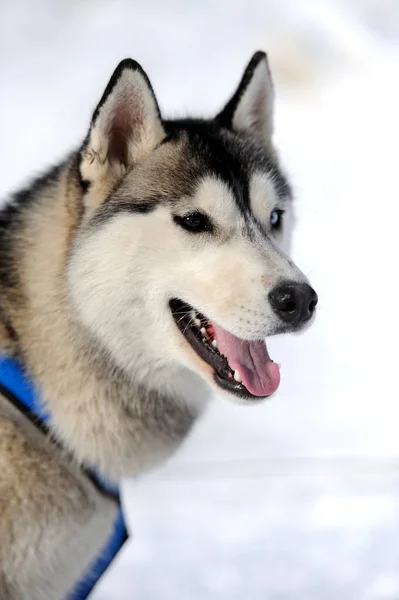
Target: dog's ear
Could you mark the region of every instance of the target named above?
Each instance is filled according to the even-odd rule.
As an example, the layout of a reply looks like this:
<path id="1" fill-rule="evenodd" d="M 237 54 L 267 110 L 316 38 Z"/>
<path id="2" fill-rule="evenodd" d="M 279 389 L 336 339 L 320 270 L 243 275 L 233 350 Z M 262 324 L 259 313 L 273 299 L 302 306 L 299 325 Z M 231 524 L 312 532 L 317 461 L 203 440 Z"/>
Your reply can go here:
<path id="1" fill-rule="evenodd" d="M 117 180 L 136 162 L 152 151 L 161 141 L 165 135 L 158 105 L 151 85 L 147 76 L 139 64 L 131 59 L 125 59 L 118 66 L 113 74 L 93 115 L 90 130 L 82 149 L 80 165 L 80 174 L 83 181 L 92 184 L 100 182 L 103 187 L 106 180 Z"/>
<path id="2" fill-rule="evenodd" d="M 216 120 L 220 126 L 239 132 L 247 133 L 255 138 L 263 144 L 270 145 L 273 129 L 274 90 L 266 54 L 259 50 L 254 55 L 247 66 L 237 89 L 222 111 L 217 115 Z"/>

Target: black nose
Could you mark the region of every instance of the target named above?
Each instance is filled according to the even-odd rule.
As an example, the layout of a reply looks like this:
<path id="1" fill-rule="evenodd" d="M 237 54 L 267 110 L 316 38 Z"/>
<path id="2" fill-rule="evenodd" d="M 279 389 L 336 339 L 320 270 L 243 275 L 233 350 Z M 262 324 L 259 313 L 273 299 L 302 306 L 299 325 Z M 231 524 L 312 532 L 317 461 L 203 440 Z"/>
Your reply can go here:
<path id="1" fill-rule="evenodd" d="M 312 316 L 315 310 L 318 300 L 317 294 L 312 287 L 305 283 L 284 282 L 272 290 L 269 294 L 269 300 L 273 309 L 283 321 L 296 327 L 305 324 Z"/>

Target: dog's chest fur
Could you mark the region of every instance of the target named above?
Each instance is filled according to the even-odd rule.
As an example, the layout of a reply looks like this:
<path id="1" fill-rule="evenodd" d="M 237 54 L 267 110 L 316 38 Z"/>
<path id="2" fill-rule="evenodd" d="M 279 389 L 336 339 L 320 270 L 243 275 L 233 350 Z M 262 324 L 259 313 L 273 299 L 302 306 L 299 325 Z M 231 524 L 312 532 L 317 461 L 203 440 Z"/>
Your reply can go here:
<path id="1" fill-rule="evenodd" d="M 0 597 L 4 600 L 52 600 L 65 597 L 82 574 L 91 564 L 110 534 L 118 508 L 115 502 L 98 491 L 70 459 L 64 454 L 32 424 L 0 393 L 0 565 Z"/>

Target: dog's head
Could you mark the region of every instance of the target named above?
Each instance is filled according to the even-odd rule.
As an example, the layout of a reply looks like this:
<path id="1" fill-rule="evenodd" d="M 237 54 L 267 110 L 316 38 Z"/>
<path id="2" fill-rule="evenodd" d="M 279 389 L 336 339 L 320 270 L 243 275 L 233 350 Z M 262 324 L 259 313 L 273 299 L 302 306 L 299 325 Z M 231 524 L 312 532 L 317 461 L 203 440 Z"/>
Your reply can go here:
<path id="1" fill-rule="evenodd" d="M 212 120 L 163 121 L 152 87 L 146 75 L 136 62 L 126 59 L 116 69 L 93 116 L 90 130 L 80 154 L 79 170 L 83 189 L 83 217 L 72 247 L 69 265 L 69 287 L 74 305 L 84 323 L 119 364 L 140 379 L 156 378 L 157 371 L 168 369 L 172 378 L 176 368 L 187 367 L 201 376 L 213 387 L 244 399 L 268 397 L 279 385 L 279 367 L 269 358 L 264 339 L 274 334 L 299 330 L 313 315 L 318 298 L 304 276 L 286 254 L 292 222 L 292 203 L 290 187 L 280 168 L 272 143 L 273 117 L 273 87 L 265 53 L 257 52 L 251 60 L 235 93 L 222 111 Z"/>

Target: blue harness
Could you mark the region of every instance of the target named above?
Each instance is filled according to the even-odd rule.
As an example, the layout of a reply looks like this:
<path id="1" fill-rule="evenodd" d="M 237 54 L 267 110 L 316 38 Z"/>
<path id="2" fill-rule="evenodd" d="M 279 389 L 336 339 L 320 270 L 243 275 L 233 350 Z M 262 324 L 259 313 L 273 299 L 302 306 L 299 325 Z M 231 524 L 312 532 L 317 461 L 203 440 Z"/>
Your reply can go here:
<path id="1" fill-rule="evenodd" d="M 112 534 L 97 558 L 82 578 L 74 587 L 65 600 L 85 600 L 117 554 L 128 537 L 127 531 L 121 506 L 118 489 L 112 486 L 96 473 L 91 472 L 87 474 L 99 490 L 108 495 L 113 496 L 118 503 L 119 507 Z M 40 410 L 37 392 L 32 383 L 26 376 L 20 363 L 12 359 L 0 355 L 0 391 L 3 395 L 40 428 L 46 431 L 49 415 Z"/>

